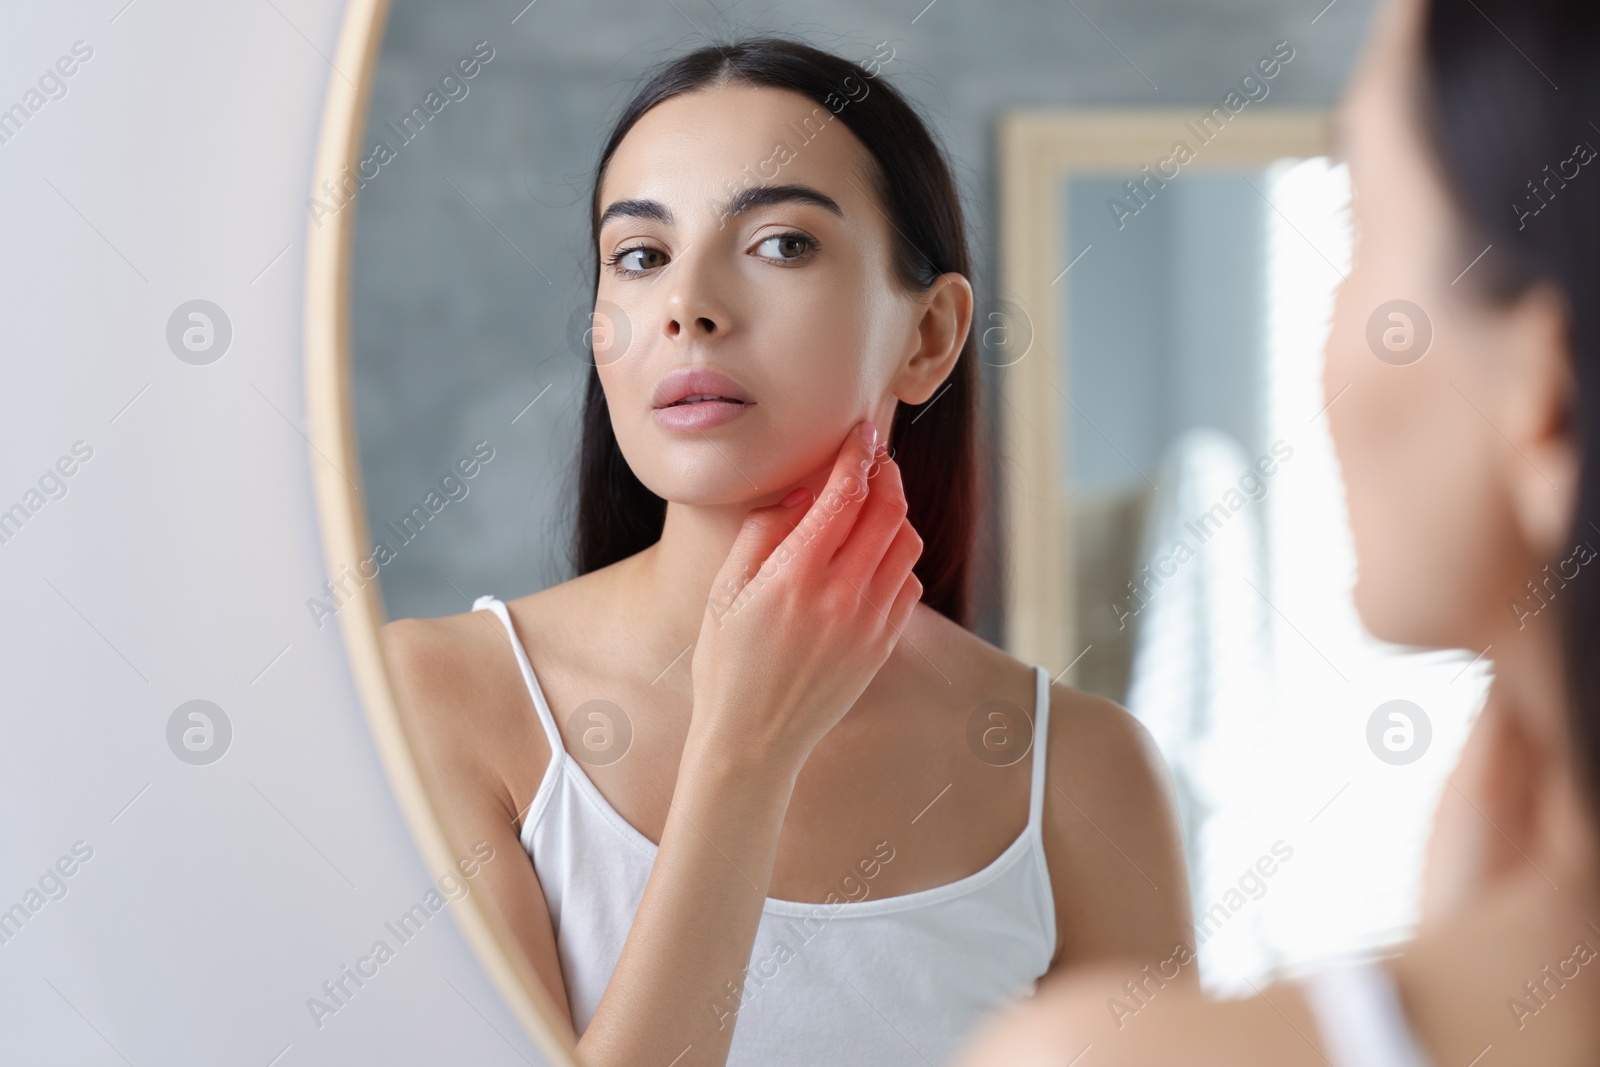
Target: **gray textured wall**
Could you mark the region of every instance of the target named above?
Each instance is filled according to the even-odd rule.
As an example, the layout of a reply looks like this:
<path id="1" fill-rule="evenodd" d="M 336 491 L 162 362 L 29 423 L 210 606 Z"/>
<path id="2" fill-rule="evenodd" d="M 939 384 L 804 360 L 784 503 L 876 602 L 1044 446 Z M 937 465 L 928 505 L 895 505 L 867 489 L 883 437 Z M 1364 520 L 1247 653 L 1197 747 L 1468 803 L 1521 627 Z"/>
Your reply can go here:
<path id="1" fill-rule="evenodd" d="M 524 10 L 521 0 L 396 1 L 383 49 L 364 146 L 383 139 L 396 149 L 360 194 L 353 285 L 357 415 L 369 512 L 375 531 L 414 508 L 476 442 L 488 441 L 494 456 L 380 572 L 391 617 L 456 613 L 481 592 L 511 597 L 564 580 L 571 516 L 570 478 L 585 365 L 567 347 L 568 318 L 586 305 L 586 184 L 607 125 L 648 66 L 714 39 L 777 31 L 864 61 L 882 39 L 896 48 L 882 75 L 916 103 L 952 156 L 966 202 L 981 301 L 987 298 L 997 257 L 993 130 L 1002 112 L 1020 106 L 1143 106 L 1211 108 L 1280 39 L 1297 51 L 1258 107 L 1333 104 L 1365 30 L 1372 0 L 1102 0 L 982 4 L 970 0 L 842 1 L 713 6 L 710 0 L 539 0 Z M 384 124 L 398 121 L 432 89 L 446 102 L 412 141 L 403 144 Z M 440 81 L 481 39 L 495 52 L 462 89 Z M 994 640 L 999 626 L 992 566 L 984 574 L 979 632 Z"/>

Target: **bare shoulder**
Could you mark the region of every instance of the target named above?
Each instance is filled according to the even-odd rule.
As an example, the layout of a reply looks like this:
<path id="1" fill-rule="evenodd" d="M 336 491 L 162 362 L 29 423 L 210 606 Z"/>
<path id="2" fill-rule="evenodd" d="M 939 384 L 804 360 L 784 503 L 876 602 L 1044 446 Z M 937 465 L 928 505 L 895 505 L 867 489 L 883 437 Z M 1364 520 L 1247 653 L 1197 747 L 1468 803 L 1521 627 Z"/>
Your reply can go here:
<path id="1" fill-rule="evenodd" d="M 1165 774 L 1163 759 L 1147 729 L 1118 702 L 1054 681 L 1049 686 L 1049 711 L 1047 721 L 1047 769 L 1052 780 L 1082 786 L 1104 779 L 1106 783 L 1148 788 Z M 968 698 L 1011 700 L 1026 710 L 1031 720 L 1037 722 L 1035 665 L 1026 663 L 933 610 L 919 607 L 916 617 L 916 656 L 938 663 Z"/>
<path id="2" fill-rule="evenodd" d="M 381 635 L 396 699 L 423 766 L 446 791 L 477 806 L 484 790 L 492 791 L 496 805 L 514 815 L 530 781 L 537 783 L 551 755 L 520 673 L 509 634 L 492 612 L 472 611 L 450 616 L 398 619 L 383 626 Z"/>
<path id="3" fill-rule="evenodd" d="M 1189 884 L 1175 799 L 1165 761 L 1147 729 L 1132 714 L 1113 701 L 1059 684 L 1053 686 L 1048 734 L 1044 834 L 1058 919 L 1057 967 L 1126 955 L 1141 957 L 1142 964 L 1160 965 L 1182 955 L 1184 946 L 1192 943 Z M 1197 982 L 1196 967 L 1178 967 L 1186 982 Z"/>
<path id="4" fill-rule="evenodd" d="M 1190 912 L 1187 877 L 1173 795 L 1165 762 L 1147 729 L 1117 702 L 1055 681 L 1048 686 L 1042 831 L 1057 922 L 1055 966 L 1128 956 L 1159 962 L 1188 936 Z M 1006 699 L 1028 709 L 1036 725 L 1037 675 L 1035 668 L 930 611 L 915 632 L 918 644 L 937 650 L 947 673 L 971 686 L 966 699 Z"/>
<path id="5" fill-rule="evenodd" d="M 1317 1027 L 1301 991 L 1292 983 L 1280 983 L 1253 997 L 1224 1000 L 1206 999 L 1195 985 L 1161 984 L 1149 977 L 1148 960 L 1132 957 L 1110 960 L 1045 979 L 1034 996 L 1005 1017 L 996 1016 L 970 1036 L 954 1067 L 1057 1067 L 1089 1047 L 1096 1048 L 1095 1063 L 1105 1067 L 1140 1067 L 1155 1063 L 1203 1067 L 1327 1067 Z M 1129 983 L 1139 983 L 1143 991 L 1137 1003 L 1128 994 Z"/>
<path id="6" fill-rule="evenodd" d="M 511 636 L 493 612 L 475 611 L 440 618 L 395 620 L 382 629 L 382 639 L 397 699 L 417 760 L 437 803 L 446 834 L 459 844 L 473 842 L 509 856 L 522 852 L 520 823 L 550 762 L 551 751 L 519 668 Z M 568 1017 L 569 1009 L 550 912 L 533 864 L 501 861 L 483 869 L 479 881 L 547 990 L 560 1020 Z M 523 620 L 542 617 L 523 604 L 519 610 Z"/>
<path id="7" fill-rule="evenodd" d="M 1030 721 L 1035 718 L 1035 675 L 1032 667 L 992 644 L 984 638 L 924 604 L 918 604 L 902 635 L 896 654 L 918 674 L 947 692 L 953 703 L 970 708 L 991 700 L 1006 700 L 1024 709 Z"/>
<path id="8" fill-rule="evenodd" d="M 1169 783 L 1164 758 L 1147 728 L 1131 713 L 1115 701 L 1060 683 L 1050 686 L 1047 774 L 1052 785 L 1074 800 L 1081 792 L 1086 798 L 1115 806 L 1125 803 L 1165 799 Z"/>
<path id="9" fill-rule="evenodd" d="M 605 583 L 613 579 L 608 567 L 505 602 L 515 630 L 514 638 L 493 611 L 481 610 L 440 617 L 398 619 L 380 630 L 397 698 L 428 764 L 456 777 L 464 789 L 493 783 L 513 812 L 523 810 L 532 799 L 552 754 L 517 658 L 517 646 L 545 672 L 559 673 L 595 616 L 595 604 L 606 596 Z"/>

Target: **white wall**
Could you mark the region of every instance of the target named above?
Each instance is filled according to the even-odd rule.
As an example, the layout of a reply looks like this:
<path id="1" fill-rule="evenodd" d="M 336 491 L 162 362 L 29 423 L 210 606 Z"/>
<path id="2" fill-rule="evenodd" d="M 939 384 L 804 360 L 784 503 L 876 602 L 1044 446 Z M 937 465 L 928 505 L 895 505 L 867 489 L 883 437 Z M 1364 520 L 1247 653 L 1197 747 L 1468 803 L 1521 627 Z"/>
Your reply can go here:
<path id="1" fill-rule="evenodd" d="M 0 39 L 0 109 L 18 102 L 77 40 L 93 55 L 0 146 L 0 337 L 0 509 L 27 503 L 47 468 L 82 440 L 93 454 L 0 547 L 0 909 L 39 904 L 18 930 L 0 927 L 0 1060 L 8 1064 L 185 1064 L 538 1063 L 443 909 L 404 945 L 384 925 L 424 896 L 433 879 L 414 850 L 370 744 L 336 627 L 312 628 L 303 602 L 325 578 L 312 502 L 302 394 L 300 309 L 311 153 L 341 10 L 304 0 L 220 4 L 183 0 L 98 0 L 94 3 L 9 5 Z M 166 343 L 167 319 L 179 304 L 200 297 L 221 306 L 232 324 L 231 347 L 209 366 L 180 361 Z M 223 758 L 191 766 L 168 749 L 167 722 L 178 705 L 201 698 L 222 707 L 234 734 Z M 395 953 L 319 1030 L 305 1001 L 382 938 Z M 28 895 L 61 857 L 73 872 L 60 899 Z M 73 868 L 73 844 L 92 857 Z"/>

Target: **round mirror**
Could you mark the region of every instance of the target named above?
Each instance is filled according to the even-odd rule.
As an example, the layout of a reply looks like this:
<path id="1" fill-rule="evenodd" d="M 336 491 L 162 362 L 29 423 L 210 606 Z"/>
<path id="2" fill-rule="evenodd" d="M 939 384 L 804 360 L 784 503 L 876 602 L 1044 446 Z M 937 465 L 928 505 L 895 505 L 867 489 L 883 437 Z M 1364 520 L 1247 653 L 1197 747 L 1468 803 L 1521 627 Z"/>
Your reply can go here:
<path id="1" fill-rule="evenodd" d="M 1073 963 L 1139 957 L 1168 979 L 1232 988 L 1404 930 L 1403 906 L 1346 908 L 1320 931 L 1331 867 L 1411 864 L 1445 759 L 1377 782 L 1366 745 L 1294 728 L 1270 693 L 1354 706 L 1388 659 L 1364 651 L 1343 607 L 1315 636 L 1346 669 L 1336 690 L 1294 635 L 1344 590 L 1298 580 L 1342 549 L 1340 491 L 1313 396 L 1321 339 L 1317 317 L 1340 272 L 1343 176 L 1326 158 L 1326 112 L 1357 41 L 1291 42 L 1264 18 L 1249 42 L 1198 17 L 1176 59 L 1151 52 L 1172 25 L 1097 26 L 1078 10 L 1019 22 L 942 4 L 903 14 L 775 9 L 747 23 L 696 5 L 399 4 L 360 0 L 349 8 L 308 208 L 314 243 L 307 301 L 308 380 L 330 580 L 306 605 L 315 626 L 343 629 L 386 766 L 424 853 L 443 867 L 488 841 L 494 854 L 452 909 L 515 1012 L 555 1062 L 575 1062 L 585 1034 L 645 1053 L 753 1063 L 785 1052 L 833 1062 L 945 1062 L 977 1021 Z M 831 598 L 805 549 L 866 530 L 897 493 L 920 543 L 886 597 L 863 579 L 850 626 L 804 613 Z M 1413 693 L 1438 719 L 1441 752 L 1475 698 L 1451 661 Z M 1382 838 L 1309 827 L 1335 795 L 1392 814 Z M 760 729 L 763 712 L 798 716 L 815 691 L 833 701 L 792 752 Z M 1208 656 L 1244 665 L 1230 691 L 1198 667 Z M 870 558 L 888 568 L 902 527 L 895 518 Z M 1241 873 L 1270 868 L 1272 894 L 1239 889 Z M 857 443 L 857 421 L 875 423 L 880 447 Z M 738 534 L 758 508 L 772 533 Z"/>

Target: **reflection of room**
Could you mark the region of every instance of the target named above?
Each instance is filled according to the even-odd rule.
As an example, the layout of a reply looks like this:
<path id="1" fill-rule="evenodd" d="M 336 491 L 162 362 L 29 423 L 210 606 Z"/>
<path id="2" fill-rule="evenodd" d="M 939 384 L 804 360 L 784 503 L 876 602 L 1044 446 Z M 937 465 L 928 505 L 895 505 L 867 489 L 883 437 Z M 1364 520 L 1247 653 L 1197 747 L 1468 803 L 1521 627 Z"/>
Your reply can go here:
<path id="1" fill-rule="evenodd" d="M 352 277 L 353 349 L 362 467 L 373 526 L 406 512 L 444 468 L 482 436 L 500 457 L 381 577 L 394 616 L 461 612 L 479 592 L 517 595 L 568 577 L 566 490 L 586 365 L 569 326 L 586 312 L 589 261 L 582 199 L 596 133 L 626 84 L 658 58 L 717 34 L 780 28 L 862 60 L 894 48 L 883 74 L 932 113 L 954 158 L 969 213 L 980 313 L 1002 306 L 1032 344 L 1026 358 L 985 350 L 988 417 L 1001 448 L 992 472 L 1000 495 L 980 546 L 978 633 L 1058 677 L 1125 702 L 1156 734 L 1177 783 L 1190 852 L 1203 967 L 1228 980 L 1301 965 L 1339 945 L 1392 943 L 1409 920 L 1409 900 L 1364 898 L 1347 887 L 1404 880 L 1441 771 L 1475 698 L 1477 678 L 1454 663 L 1422 664 L 1365 641 L 1347 610 L 1319 610 L 1348 577 L 1348 547 L 1316 373 L 1327 286 L 1338 279 L 1337 196 L 1324 166 L 1290 166 L 1327 148 L 1327 107 L 1354 47 L 1357 19 L 1341 4 L 1307 30 L 1308 15 L 1277 4 L 1248 3 L 1220 21 L 1213 5 L 1165 2 L 1117 11 L 1122 30 L 1158 21 L 1169 48 L 1139 72 L 1077 17 L 996 17 L 980 7 L 933 5 L 914 21 L 829 0 L 807 7 L 799 27 L 786 3 L 739 25 L 628 0 L 603 39 L 585 33 L 581 8 L 537 5 L 493 40 L 494 60 L 362 194 Z M 427 5 L 397 4 L 373 92 L 371 137 L 475 42 L 460 13 L 508 22 L 495 6 L 475 0 L 446 14 Z M 1142 206 L 1119 220 L 1108 203 L 1145 164 L 1155 164 L 1257 59 L 1285 38 L 1298 57 Z M 1402 779 L 1371 758 L 1360 730 L 1374 706 L 1400 695 L 1437 706 L 1437 758 Z M 1217 912 L 1244 870 L 1265 855 L 1276 865 L 1263 898 Z M 1006 123 L 1020 113 L 1040 122 L 1013 143 Z"/>
<path id="2" fill-rule="evenodd" d="M 492 51 L 463 99 L 445 105 L 360 194 L 352 279 L 354 368 L 364 483 L 375 525 L 408 508 L 428 473 L 442 468 L 496 425 L 490 442 L 504 458 L 457 513 L 443 517 L 460 552 L 424 544 L 384 575 L 384 596 L 393 615 L 436 615 L 465 609 L 467 597 L 489 589 L 526 592 L 570 576 L 565 551 L 571 521 L 561 508 L 585 366 L 567 344 L 567 322 L 582 306 L 588 283 L 582 189 L 599 147 L 594 140 L 627 84 L 668 54 L 717 38 L 773 31 L 796 35 L 865 63 L 879 60 L 883 77 L 927 109 L 956 164 L 972 233 L 980 310 L 1018 294 L 1000 292 L 997 123 L 1011 108 L 1099 105 L 1182 108 L 1180 120 L 1196 122 L 1232 91 L 1249 100 L 1240 78 L 1285 40 L 1295 56 L 1265 83 L 1271 95 L 1250 103 L 1204 146 L 1176 120 L 1171 129 L 1199 150 L 1166 190 L 1176 191 L 1247 134 L 1238 126 L 1272 110 L 1331 103 L 1356 48 L 1370 0 L 1346 0 L 1308 30 L 1309 15 L 1276 0 L 1235 0 L 1221 19 L 1214 4 L 1169 0 L 1104 9 L 1033 2 L 995 11 L 983 5 L 917 3 L 909 12 L 841 0 L 787 0 L 749 10 L 620 0 L 607 7 L 606 33 L 598 38 L 584 5 L 539 3 L 511 23 L 525 5 L 462 0 L 450 5 L 394 3 L 360 141 L 364 155 L 405 115 L 484 37 Z M 1007 646 L 1002 520 L 986 521 L 977 596 L 980 635 Z M 992 422 L 999 419 L 1004 372 L 984 367 Z M 1160 41 L 1146 59 L 1120 56 L 1095 25 L 1126 51 L 1126 39 Z M 1139 159 L 1156 165 L 1173 147 L 1166 136 Z M 1040 660 L 1058 672 L 1074 653 Z M 1129 234 L 1151 220 L 1146 212 L 1128 221 Z"/>
<path id="3" fill-rule="evenodd" d="M 1081 265 L 1062 280 L 1068 350 L 1094 356 L 1070 360 L 1065 388 L 1077 410 L 1067 407 L 1059 468 L 1073 484 L 1079 588 L 1077 626 L 1083 644 L 1093 644 L 1079 665 L 1078 684 L 1120 700 L 1127 694 L 1133 624 L 1151 590 L 1146 579 L 1130 590 L 1140 568 L 1136 553 L 1145 512 L 1160 481 L 1157 473 L 1174 441 L 1192 430 L 1211 429 L 1252 457 L 1262 452 L 1264 202 L 1244 177 L 1213 173 L 1185 173 L 1167 184 L 1138 215 L 1116 222 L 1107 204 L 1123 195 L 1123 177 L 1080 176 L 1067 183 L 1064 208 L 1074 249 L 1092 246 Z"/>
<path id="4" fill-rule="evenodd" d="M 1242 992 L 1272 973 L 1293 973 L 1343 945 L 1378 950 L 1405 937 L 1414 918 L 1422 836 L 1451 754 L 1482 697 L 1484 679 L 1458 655 L 1423 655 L 1375 642 L 1360 629 L 1348 597 L 1353 564 L 1339 475 L 1325 421 L 1319 371 L 1333 288 L 1348 267 L 1347 177 L 1324 158 L 1263 160 L 1254 167 L 1186 173 L 1119 226 L 1107 202 L 1124 190 L 1125 176 L 1085 167 L 1060 183 L 1065 247 L 1078 261 L 1057 293 L 1064 358 L 1056 444 L 1077 647 L 1077 683 L 1123 702 L 1151 731 L 1172 771 L 1188 853 L 1201 973 L 1212 988 Z M 1401 694 L 1429 709 L 1439 759 L 1396 776 L 1359 743 L 1373 708 Z M 1383 880 L 1411 888 L 1382 894 L 1360 888 Z"/>

